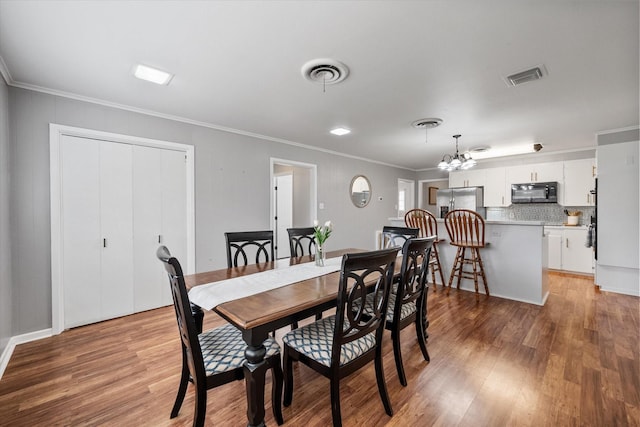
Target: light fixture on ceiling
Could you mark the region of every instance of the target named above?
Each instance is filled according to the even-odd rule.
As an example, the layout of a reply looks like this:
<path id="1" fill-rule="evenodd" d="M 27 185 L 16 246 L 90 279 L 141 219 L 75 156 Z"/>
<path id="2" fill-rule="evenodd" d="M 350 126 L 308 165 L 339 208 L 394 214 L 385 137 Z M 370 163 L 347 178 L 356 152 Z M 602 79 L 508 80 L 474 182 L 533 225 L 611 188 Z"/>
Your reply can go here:
<path id="1" fill-rule="evenodd" d="M 351 133 L 351 130 L 345 128 L 339 127 L 331 130 L 330 129 L 330 133 L 335 134 L 333 135 L 342 136 Z"/>
<path id="2" fill-rule="evenodd" d="M 419 129 L 425 129 L 425 143 L 429 142 L 428 141 L 428 129 L 437 127 L 442 124 L 443 120 L 439 118 L 426 118 L 420 119 L 412 122 L 412 127 Z"/>
<path id="3" fill-rule="evenodd" d="M 156 84 L 163 85 L 168 85 L 172 78 L 173 78 L 173 74 L 154 68 L 139 64 L 135 67 L 134 72 L 134 76 L 142 80 L 148 81 Z"/>
<path id="4" fill-rule="evenodd" d="M 539 143 L 530 143 L 526 144 L 521 144 L 495 148 L 489 147 L 480 147 L 471 149 L 468 153 L 472 155 L 476 159 L 483 159 L 508 156 L 533 153 L 540 151 L 543 147 L 543 145 Z"/>
<path id="5" fill-rule="evenodd" d="M 465 170 L 470 168 L 476 165 L 476 161 L 467 153 L 459 154 L 458 147 L 458 138 L 462 136 L 458 134 L 459 135 L 453 135 L 453 138 L 455 138 L 456 150 L 454 155 L 444 154 L 442 161 L 438 164 L 438 168 L 442 170 L 451 171 L 460 169 Z"/>

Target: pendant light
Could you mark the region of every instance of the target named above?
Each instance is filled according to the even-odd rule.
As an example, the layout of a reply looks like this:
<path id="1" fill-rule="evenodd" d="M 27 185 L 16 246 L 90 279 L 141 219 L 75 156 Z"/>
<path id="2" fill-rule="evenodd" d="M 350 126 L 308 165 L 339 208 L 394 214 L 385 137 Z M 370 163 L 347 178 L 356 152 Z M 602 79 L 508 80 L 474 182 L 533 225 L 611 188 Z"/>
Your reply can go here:
<path id="1" fill-rule="evenodd" d="M 458 138 L 462 136 L 458 134 L 459 135 L 453 135 L 453 138 L 455 138 L 456 149 L 454 155 L 446 154 L 438 165 L 438 169 L 448 171 L 448 172 L 456 170 L 465 170 L 470 168 L 476 165 L 476 161 L 468 154 L 469 153 L 460 155 L 458 149 Z"/>

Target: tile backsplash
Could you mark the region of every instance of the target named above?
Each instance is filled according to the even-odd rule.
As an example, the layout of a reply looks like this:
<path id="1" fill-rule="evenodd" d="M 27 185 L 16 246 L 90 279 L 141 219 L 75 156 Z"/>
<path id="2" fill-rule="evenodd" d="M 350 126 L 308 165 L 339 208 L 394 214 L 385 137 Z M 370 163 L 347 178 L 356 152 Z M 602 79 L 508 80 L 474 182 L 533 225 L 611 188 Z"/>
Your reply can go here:
<path id="1" fill-rule="evenodd" d="M 595 214 L 595 207 L 591 206 L 563 206 L 556 204 L 551 204 L 542 203 L 538 204 L 518 204 L 503 208 L 486 208 L 486 220 L 514 221 L 543 221 L 550 225 L 561 225 L 567 221 L 564 211 L 566 209 L 570 211 L 581 211 L 579 222 L 580 225 L 586 225 L 590 223 L 590 217 Z"/>

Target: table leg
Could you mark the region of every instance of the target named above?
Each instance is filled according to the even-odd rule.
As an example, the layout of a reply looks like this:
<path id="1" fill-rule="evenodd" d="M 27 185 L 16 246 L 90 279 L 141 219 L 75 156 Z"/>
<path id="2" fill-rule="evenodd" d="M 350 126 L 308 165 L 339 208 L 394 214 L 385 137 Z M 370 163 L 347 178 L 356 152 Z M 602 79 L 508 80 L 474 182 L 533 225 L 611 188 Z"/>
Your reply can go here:
<path id="1" fill-rule="evenodd" d="M 246 360 L 244 367 L 247 401 L 247 409 L 248 427 L 264 427 L 265 408 L 264 404 L 265 382 L 265 377 L 267 369 L 267 364 L 264 359 L 266 352 L 265 346 L 261 343 L 257 345 L 248 345 L 245 351 L 245 356 Z"/>

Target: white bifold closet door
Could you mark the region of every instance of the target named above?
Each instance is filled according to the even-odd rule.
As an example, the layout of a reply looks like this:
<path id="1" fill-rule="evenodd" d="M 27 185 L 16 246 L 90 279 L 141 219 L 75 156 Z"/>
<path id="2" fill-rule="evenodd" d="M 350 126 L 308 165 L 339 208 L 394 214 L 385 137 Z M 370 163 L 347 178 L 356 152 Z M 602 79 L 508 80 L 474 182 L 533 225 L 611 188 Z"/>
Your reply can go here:
<path id="1" fill-rule="evenodd" d="M 133 250 L 134 268 L 134 308 L 136 312 L 172 304 L 172 299 L 169 284 L 164 269 L 158 268 L 159 262 L 155 255 L 157 249 L 160 244 L 167 246 L 173 256 L 177 257 L 184 266 L 186 261 L 186 193 L 185 156 L 183 152 L 139 146 L 134 146 L 133 151 L 133 190 L 134 246 Z"/>
<path id="2" fill-rule="evenodd" d="M 69 328 L 108 319 L 170 304 L 169 286 L 164 270 L 154 255 L 160 242 L 167 245 L 175 256 L 182 260 L 186 255 L 186 235 L 185 160 L 183 152 L 64 135 L 61 140 L 60 154 L 62 181 L 61 195 L 62 209 L 62 225 L 64 316 L 64 327 Z"/>

